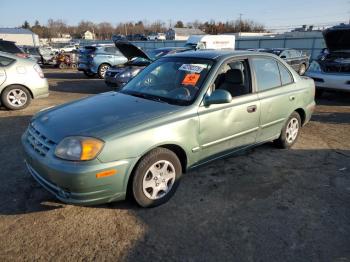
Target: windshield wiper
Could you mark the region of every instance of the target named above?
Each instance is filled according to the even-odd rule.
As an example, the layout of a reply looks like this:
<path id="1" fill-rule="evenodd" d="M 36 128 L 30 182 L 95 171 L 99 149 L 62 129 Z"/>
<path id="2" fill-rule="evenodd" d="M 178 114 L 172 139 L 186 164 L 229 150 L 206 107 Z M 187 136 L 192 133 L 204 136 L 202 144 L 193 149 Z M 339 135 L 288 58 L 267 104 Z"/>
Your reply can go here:
<path id="1" fill-rule="evenodd" d="M 164 103 L 168 103 L 169 102 L 164 99 L 160 97 L 148 94 L 137 92 L 126 92 L 127 94 L 137 97 L 143 98 L 149 100 L 151 100 Z"/>

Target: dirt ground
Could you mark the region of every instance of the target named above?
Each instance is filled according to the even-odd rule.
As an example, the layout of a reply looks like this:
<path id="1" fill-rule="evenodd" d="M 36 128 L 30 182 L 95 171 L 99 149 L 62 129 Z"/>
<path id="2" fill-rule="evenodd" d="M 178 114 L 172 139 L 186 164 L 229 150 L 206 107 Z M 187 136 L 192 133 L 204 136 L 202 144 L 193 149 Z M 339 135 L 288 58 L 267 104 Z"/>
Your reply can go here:
<path id="1" fill-rule="evenodd" d="M 323 98 L 317 100 L 318 106 L 311 122 L 303 128 L 300 139 L 291 151 L 277 149 L 271 144 L 263 145 L 237 156 L 213 162 L 185 175 L 175 196 L 165 205 L 151 209 L 138 208 L 131 200 L 94 207 L 80 207 L 61 203 L 34 181 L 24 167 L 20 138 L 32 115 L 43 108 L 101 92 L 109 91 L 102 80 L 85 78 L 81 73 L 48 69 L 45 74 L 50 84 L 50 97 L 43 99 L 35 100 L 29 108 L 19 111 L 0 110 L 0 261 L 46 261 L 50 260 L 67 261 L 306 261 L 350 261 L 350 93 L 326 93 Z"/>

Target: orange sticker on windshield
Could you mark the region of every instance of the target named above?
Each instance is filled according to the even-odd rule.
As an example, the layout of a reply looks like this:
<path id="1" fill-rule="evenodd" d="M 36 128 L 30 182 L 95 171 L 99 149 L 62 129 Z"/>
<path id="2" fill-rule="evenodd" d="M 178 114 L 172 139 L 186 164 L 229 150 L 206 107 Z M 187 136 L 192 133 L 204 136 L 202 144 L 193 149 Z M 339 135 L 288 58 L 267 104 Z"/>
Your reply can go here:
<path id="1" fill-rule="evenodd" d="M 200 74 L 190 73 L 192 74 L 186 74 L 182 82 L 182 85 L 191 85 L 195 86 L 198 81 L 200 77 Z"/>

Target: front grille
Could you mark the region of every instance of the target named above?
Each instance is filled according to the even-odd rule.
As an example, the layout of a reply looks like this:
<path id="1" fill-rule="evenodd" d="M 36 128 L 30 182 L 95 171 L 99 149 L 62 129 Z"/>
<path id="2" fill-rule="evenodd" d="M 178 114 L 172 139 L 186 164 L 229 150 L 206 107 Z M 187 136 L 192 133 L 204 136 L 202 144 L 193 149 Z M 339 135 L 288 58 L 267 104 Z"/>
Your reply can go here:
<path id="1" fill-rule="evenodd" d="M 28 128 L 27 131 L 27 135 L 26 139 L 28 143 L 33 149 L 37 153 L 42 156 L 46 156 L 46 155 L 49 151 L 55 144 L 54 142 L 41 133 L 31 124 Z"/>

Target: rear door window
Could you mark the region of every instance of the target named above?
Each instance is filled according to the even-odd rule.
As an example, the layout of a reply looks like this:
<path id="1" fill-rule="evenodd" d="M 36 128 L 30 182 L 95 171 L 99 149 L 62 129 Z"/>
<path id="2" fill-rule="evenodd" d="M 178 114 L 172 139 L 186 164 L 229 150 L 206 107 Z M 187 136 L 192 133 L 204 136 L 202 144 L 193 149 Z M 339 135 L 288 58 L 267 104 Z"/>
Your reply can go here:
<path id="1" fill-rule="evenodd" d="M 281 81 L 280 74 L 278 66 L 277 61 L 271 58 L 260 58 L 257 57 L 252 59 L 252 66 L 255 72 L 256 80 L 257 87 L 259 91 L 262 91 L 270 89 L 281 86 Z"/>
<path id="2" fill-rule="evenodd" d="M 282 85 L 287 85 L 293 83 L 293 78 L 290 72 L 285 66 L 278 62 L 278 66 L 279 68 L 280 74 Z"/>
<path id="3" fill-rule="evenodd" d="M 115 47 L 105 47 L 105 52 L 112 54 L 119 54 L 119 50 Z"/>

